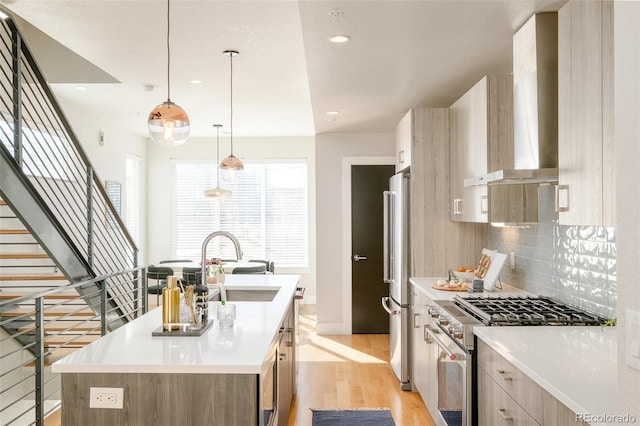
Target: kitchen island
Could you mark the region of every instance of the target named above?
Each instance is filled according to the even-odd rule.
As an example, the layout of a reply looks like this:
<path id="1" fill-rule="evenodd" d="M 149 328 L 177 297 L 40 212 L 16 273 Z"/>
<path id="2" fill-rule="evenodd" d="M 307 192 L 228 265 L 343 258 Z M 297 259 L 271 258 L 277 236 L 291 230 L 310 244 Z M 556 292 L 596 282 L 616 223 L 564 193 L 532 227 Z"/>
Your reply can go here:
<path id="1" fill-rule="evenodd" d="M 216 322 L 200 337 L 151 336 L 161 325 L 161 308 L 157 308 L 54 364 L 51 371 L 62 374 L 62 410 L 63 424 L 111 425 L 116 424 L 157 425 L 196 424 L 219 425 L 264 425 L 271 416 L 277 416 L 278 402 L 286 404 L 286 412 L 295 386 L 295 339 L 294 296 L 299 279 L 297 275 L 240 275 L 227 277 L 226 288 L 230 290 L 243 290 L 245 294 L 253 291 L 278 290 L 271 301 L 231 301 L 238 307 L 234 328 L 221 330 Z M 123 389 L 123 409 L 90 408 L 90 389 L 95 387 Z M 218 302 L 210 302 L 210 319 L 214 319 Z"/>

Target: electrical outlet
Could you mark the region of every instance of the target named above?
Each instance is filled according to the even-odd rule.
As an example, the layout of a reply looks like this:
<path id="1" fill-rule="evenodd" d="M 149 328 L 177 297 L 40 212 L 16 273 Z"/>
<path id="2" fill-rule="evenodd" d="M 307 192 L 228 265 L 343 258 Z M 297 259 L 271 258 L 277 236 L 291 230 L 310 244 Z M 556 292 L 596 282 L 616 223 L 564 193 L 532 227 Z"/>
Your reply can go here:
<path id="1" fill-rule="evenodd" d="M 123 388 L 113 388 L 91 387 L 90 390 L 90 403 L 89 408 L 96 408 L 119 409 L 123 409 Z"/>

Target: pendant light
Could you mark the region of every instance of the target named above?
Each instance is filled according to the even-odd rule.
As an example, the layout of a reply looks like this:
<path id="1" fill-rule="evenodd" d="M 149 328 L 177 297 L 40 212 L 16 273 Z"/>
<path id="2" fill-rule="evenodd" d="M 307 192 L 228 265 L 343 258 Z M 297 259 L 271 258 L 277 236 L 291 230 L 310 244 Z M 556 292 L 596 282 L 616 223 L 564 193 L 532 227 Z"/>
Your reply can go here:
<path id="1" fill-rule="evenodd" d="M 233 57 L 239 55 L 239 51 L 227 50 L 222 53 L 230 58 L 230 91 L 230 143 L 231 151 L 230 155 L 223 159 L 220 164 L 220 168 L 227 170 L 231 173 L 235 170 L 243 170 L 244 166 L 241 160 L 233 155 Z"/>
<path id="2" fill-rule="evenodd" d="M 167 47 L 167 101 L 155 107 L 150 113 L 148 119 L 148 126 L 150 137 L 155 143 L 160 145 L 177 146 L 184 144 L 189 136 L 190 130 L 190 121 L 185 111 L 170 100 L 170 0 L 167 0 L 167 37 L 166 41 Z"/>
<path id="3" fill-rule="evenodd" d="M 231 190 L 227 190 L 220 188 L 220 168 L 216 167 L 217 175 L 216 188 L 207 190 L 204 191 L 204 196 L 211 198 L 230 198 L 232 194 Z M 222 125 L 220 124 L 215 124 L 213 125 L 216 129 L 216 143 L 217 147 L 216 160 L 216 166 L 217 166 L 219 159 L 219 130 Z"/>

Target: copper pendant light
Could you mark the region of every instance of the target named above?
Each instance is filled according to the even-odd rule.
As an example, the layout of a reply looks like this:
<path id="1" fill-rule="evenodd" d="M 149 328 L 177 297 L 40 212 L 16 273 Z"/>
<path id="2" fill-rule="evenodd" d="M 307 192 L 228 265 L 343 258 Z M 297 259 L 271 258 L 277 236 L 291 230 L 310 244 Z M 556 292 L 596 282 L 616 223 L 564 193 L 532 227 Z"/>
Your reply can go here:
<path id="1" fill-rule="evenodd" d="M 184 144 L 188 138 L 190 131 L 190 121 L 185 111 L 170 100 L 170 0 L 167 0 L 167 100 L 163 103 L 155 107 L 150 113 L 148 119 L 148 126 L 150 137 L 156 144 L 170 146 L 178 146 Z"/>
<path id="2" fill-rule="evenodd" d="M 233 155 L 233 149 L 233 57 L 239 55 L 239 51 L 230 50 L 226 50 L 222 53 L 230 58 L 230 145 L 231 151 L 230 155 L 223 159 L 220 164 L 220 168 L 231 171 L 236 170 L 243 170 L 244 166 L 241 160 Z"/>
<path id="3" fill-rule="evenodd" d="M 216 159 L 217 179 L 216 184 L 216 188 L 207 190 L 204 191 L 204 196 L 210 198 L 230 198 L 232 195 L 232 191 L 220 188 L 220 169 L 217 165 L 219 160 L 219 130 L 222 125 L 220 124 L 216 124 L 212 125 L 216 128 L 216 142 L 217 148 Z"/>

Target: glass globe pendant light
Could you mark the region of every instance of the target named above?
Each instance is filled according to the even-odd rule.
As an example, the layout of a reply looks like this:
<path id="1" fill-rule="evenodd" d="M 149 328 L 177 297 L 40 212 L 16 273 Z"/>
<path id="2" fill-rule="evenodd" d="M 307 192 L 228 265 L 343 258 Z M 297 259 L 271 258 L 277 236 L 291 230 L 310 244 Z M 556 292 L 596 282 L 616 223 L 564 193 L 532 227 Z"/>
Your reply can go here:
<path id="1" fill-rule="evenodd" d="M 233 57 L 239 55 L 239 51 L 230 50 L 226 50 L 222 53 L 230 58 L 230 146 L 231 150 L 230 155 L 223 159 L 220 164 L 220 168 L 230 171 L 230 176 L 232 176 L 234 170 L 243 170 L 244 166 L 241 160 L 233 155 Z"/>
<path id="2" fill-rule="evenodd" d="M 188 138 L 190 131 L 190 121 L 185 111 L 170 100 L 170 0 L 167 0 L 167 100 L 163 103 L 155 107 L 150 113 L 148 119 L 148 128 L 151 139 L 158 145 L 177 146 L 184 144 Z"/>
<path id="3" fill-rule="evenodd" d="M 207 190 L 204 191 L 204 196 L 210 198 L 230 198 L 232 194 L 232 191 L 220 188 L 220 168 L 216 166 L 217 174 L 216 188 Z M 217 147 L 216 160 L 216 165 L 218 164 L 219 158 L 219 130 L 222 125 L 218 124 L 213 125 L 216 129 L 216 143 Z"/>

